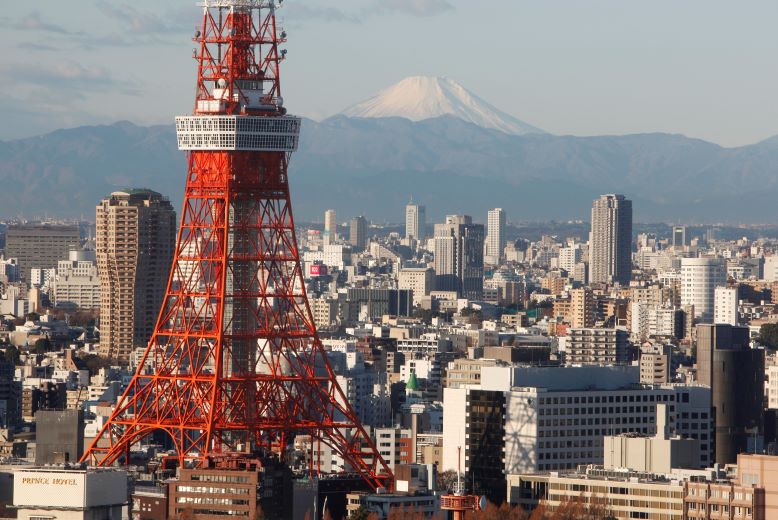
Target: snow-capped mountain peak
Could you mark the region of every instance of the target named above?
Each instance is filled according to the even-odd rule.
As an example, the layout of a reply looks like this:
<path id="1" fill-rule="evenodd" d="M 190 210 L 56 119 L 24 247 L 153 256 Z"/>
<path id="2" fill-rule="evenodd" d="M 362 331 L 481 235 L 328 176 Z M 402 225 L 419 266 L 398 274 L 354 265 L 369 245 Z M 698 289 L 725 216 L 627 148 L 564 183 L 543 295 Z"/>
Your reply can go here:
<path id="1" fill-rule="evenodd" d="M 451 79 L 440 77 L 414 76 L 405 79 L 381 91 L 374 96 L 345 110 L 340 114 L 350 117 L 374 118 L 399 117 L 417 121 L 448 115 L 456 117 L 485 128 L 495 129 L 506 133 L 520 135 L 532 133 L 543 133 L 543 131 L 499 110 Z"/>

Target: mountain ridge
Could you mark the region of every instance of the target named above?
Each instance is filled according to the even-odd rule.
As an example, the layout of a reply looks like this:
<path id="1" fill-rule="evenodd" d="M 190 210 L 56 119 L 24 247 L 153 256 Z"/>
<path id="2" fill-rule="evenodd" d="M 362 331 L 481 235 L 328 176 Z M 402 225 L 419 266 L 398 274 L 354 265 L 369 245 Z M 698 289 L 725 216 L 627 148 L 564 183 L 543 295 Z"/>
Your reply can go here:
<path id="1" fill-rule="evenodd" d="M 326 208 L 334 207 L 343 218 L 362 213 L 372 218 L 398 221 L 410 196 L 427 206 L 429 220 L 438 220 L 448 213 L 468 213 L 482 219 L 488 208 L 504 206 L 512 219 L 544 220 L 586 218 L 592 199 L 602 193 L 621 192 L 634 200 L 636 219 L 669 221 L 679 219 L 702 221 L 760 222 L 778 218 L 778 210 L 772 201 L 778 198 L 778 136 L 738 148 L 726 148 L 703 140 L 665 133 L 581 137 L 540 134 L 517 136 L 483 128 L 450 115 L 416 122 L 401 118 L 352 118 L 339 116 L 320 122 L 304 119 L 299 151 L 293 155 L 289 170 L 297 218 L 316 220 Z M 111 125 L 93 125 L 60 130 L 21 140 L 0 142 L 0 176 L 7 188 L 0 193 L 0 216 L 52 214 L 93 218 L 95 204 L 113 190 L 142 185 L 168 196 L 179 209 L 186 175 L 185 155 L 177 150 L 173 125 L 140 126 L 124 121 Z"/>

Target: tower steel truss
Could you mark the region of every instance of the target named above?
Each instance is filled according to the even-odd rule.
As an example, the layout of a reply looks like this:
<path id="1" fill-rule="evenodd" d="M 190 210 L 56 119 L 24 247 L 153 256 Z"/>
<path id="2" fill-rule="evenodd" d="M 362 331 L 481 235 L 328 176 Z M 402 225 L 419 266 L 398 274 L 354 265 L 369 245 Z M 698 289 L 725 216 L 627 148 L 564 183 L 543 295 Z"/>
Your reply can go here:
<path id="1" fill-rule="evenodd" d="M 301 119 L 285 114 L 278 68 L 286 53 L 278 48 L 287 37 L 276 25 L 275 0 L 205 0 L 202 26 L 195 35 L 198 77 L 194 114 L 176 118 L 179 148 L 188 152 L 188 174 L 175 257 L 155 331 L 135 374 L 106 423 L 90 446 L 83 460 L 104 466 L 129 459 L 129 448 L 156 430 L 169 434 L 181 464 L 214 454 L 266 450 L 284 457 L 291 442 L 299 435 L 311 436 L 310 474 L 321 471 L 318 458 L 325 446 L 342 457 L 348 471 L 359 472 L 373 488 L 390 485 L 391 473 L 339 387 L 318 337 L 306 294 L 290 200 L 287 168 L 290 155 L 297 147 Z"/>

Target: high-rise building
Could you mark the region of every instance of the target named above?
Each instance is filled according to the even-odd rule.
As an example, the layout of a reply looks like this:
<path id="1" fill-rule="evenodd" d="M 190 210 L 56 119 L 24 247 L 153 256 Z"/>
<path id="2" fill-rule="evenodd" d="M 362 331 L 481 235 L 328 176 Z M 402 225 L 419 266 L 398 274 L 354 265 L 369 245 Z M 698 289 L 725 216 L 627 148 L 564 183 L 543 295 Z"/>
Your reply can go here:
<path id="1" fill-rule="evenodd" d="M 727 278 L 727 272 L 725 260 L 721 258 L 703 257 L 699 258 L 681 258 L 681 306 L 694 305 L 694 318 L 703 323 L 709 323 L 714 319 L 715 296 L 715 288 L 726 284 Z"/>
<path id="2" fill-rule="evenodd" d="M 722 324 L 738 325 L 738 287 L 733 287 L 720 286 L 715 288 L 714 297 L 714 318 L 713 323 Z"/>
<path id="3" fill-rule="evenodd" d="M 363 251 L 367 245 L 368 226 L 366 218 L 363 216 L 357 216 L 359 217 L 352 218 L 350 224 L 350 233 L 349 242 L 357 251 Z"/>
<path id="4" fill-rule="evenodd" d="M 674 226 L 672 229 L 672 246 L 675 248 L 682 248 L 688 244 L 687 239 L 687 231 L 686 226 Z"/>
<path id="5" fill-rule="evenodd" d="M 333 209 L 329 209 L 325 211 L 324 222 L 324 232 L 323 239 L 324 245 L 329 245 L 334 244 L 337 240 L 337 222 L 336 211 Z"/>
<path id="6" fill-rule="evenodd" d="M 405 238 L 408 239 L 423 240 L 426 236 L 426 210 L 425 206 L 411 202 L 406 206 L 405 217 Z"/>
<path id="7" fill-rule="evenodd" d="M 10 225 L 6 232 L 6 258 L 16 258 L 18 262 L 18 268 L 25 280 L 30 282 L 30 271 L 33 267 L 41 269 L 52 269 L 56 267 L 59 260 L 67 258 L 69 250 L 80 248 L 80 232 L 78 226 L 73 225 L 36 224 L 26 224 Z"/>
<path id="8" fill-rule="evenodd" d="M 445 223 L 435 225 L 435 255 L 434 264 L 436 275 L 435 288 L 440 291 L 455 291 L 464 297 L 473 299 L 480 298 L 483 292 L 483 261 L 484 227 L 480 224 L 473 224 L 471 216 L 463 215 L 451 215 L 446 217 Z"/>
<path id="9" fill-rule="evenodd" d="M 593 292 L 588 288 L 584 287 L 571 290 L 571 302 L 570 306 L 571 326 L 574 328 L 586 328 L 593 327 L 595 323 L 595 302 Z"/>
<path id="10" fill-rule="evenodd" d="M 486 246 L 486 253 L 485 262 L 494 265 L 498 265 L 503 257 L 503 250 L 505 246 L 505 232 L 506 216 L 504 211 L 500 208 L 496 208 L 488 211 Z"/>
<path id="11" fill-rule="evenodd" d="M 164 296 L 174 252 L 176 236 L 176 214 L 169 201 L 158 193 L 148 190 L 129 190 L 115 192 L 101 201 L 96 210 L 96 254 L 101 283 L 101 327 L 100 350 L 103 355 L 127 363 L 133 348 L 147 344 L 153 332 Z"/>
<path id="12" fill-rule="evenodd" d="M 739 327 L 726 324 L 705 324 L 697 326 L 697 376 L 698 382 L 711 388 L 712 400 L 711 405 L 714 409 L 715 423 L 715 462 L 722 465 L 736 463 L 738 453 L 755 450 L 759 446 L 749 445 L 751 441 L 759 438 L 763 432 L 764 369 L 765 361 L 764 350 L 750 348 L 749 327 Z"/>
<path id="13" fill-rule="evenodd" d="M 626 286 L 630 282 L 632 265 L 631 255 L 632 245 L 632 201 L 627 199 L 623 195 L 605 194 L 593 202 L 589 254 L 590 283 L 613 283 L 617 282 Z"/>

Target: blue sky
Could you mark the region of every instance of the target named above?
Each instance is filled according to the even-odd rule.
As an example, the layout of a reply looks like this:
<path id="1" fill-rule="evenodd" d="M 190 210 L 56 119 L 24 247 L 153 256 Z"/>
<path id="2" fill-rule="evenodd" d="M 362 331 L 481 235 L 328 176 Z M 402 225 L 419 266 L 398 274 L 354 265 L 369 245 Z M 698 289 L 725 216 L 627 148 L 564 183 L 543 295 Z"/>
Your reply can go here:
<path id="1" fill-rule="evenodd" d="M 729 0 L 469 0 L 286 0 L 279 14 L 289 34 L 288 59 L 282 69 L 285 102 L 292 112 L 315 118 L 326 117 L 409 75 L 450 76 L 504 111 L 555 134 L 596 135 L 662 131 L 689 135 L 729 146 L 748 144 L 778 134 L 778 30 L 778 2 L 767 0 L 736 2 Z M 193 0 L 78 0 L 31 0 L 4 4 L 0 17 L 0 74 L 5 88 L 0 103 L 0 139 L 23 137 L 65 127 L 127 119 L 141 124 L 170 123 L 174 115 L 191 111 L 195 75 L 191 37 L 202 13 Z"/>

